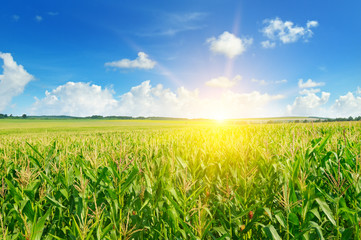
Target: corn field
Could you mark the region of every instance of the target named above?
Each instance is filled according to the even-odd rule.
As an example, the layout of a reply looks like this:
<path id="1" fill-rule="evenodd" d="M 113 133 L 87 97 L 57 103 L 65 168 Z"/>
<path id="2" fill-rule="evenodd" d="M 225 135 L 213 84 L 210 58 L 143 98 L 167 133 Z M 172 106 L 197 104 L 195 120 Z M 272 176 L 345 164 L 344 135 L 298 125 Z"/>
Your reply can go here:
<path id="1" fill-rule="evenodd" d="M 41 130 L 20 128 L 11 130 L 0 128 L 0 239 L 154 239 L 357 239 L 361 239 L 361 157 L 361 122 L 344 123 L 264 124 L 237 125 L 233 124 L 173 124 L 163 128 L 161 124 L 148 127 L 135 126 L 118 128 L 94 127 L 76 131 L 69 128 Z"/>

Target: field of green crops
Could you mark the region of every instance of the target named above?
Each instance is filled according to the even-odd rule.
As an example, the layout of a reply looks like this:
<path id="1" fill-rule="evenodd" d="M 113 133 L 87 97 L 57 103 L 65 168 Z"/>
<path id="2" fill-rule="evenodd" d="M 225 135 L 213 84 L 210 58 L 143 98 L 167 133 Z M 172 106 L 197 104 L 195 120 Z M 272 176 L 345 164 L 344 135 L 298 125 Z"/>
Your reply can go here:
<path id="1" fill-rule="evenodd" d="M 232 124 L 195 121 L 141 121 L 51 120 L 0 120 L 0 239 L 320 239 L 361 239 L 361 122 L 343 123 Z"/>

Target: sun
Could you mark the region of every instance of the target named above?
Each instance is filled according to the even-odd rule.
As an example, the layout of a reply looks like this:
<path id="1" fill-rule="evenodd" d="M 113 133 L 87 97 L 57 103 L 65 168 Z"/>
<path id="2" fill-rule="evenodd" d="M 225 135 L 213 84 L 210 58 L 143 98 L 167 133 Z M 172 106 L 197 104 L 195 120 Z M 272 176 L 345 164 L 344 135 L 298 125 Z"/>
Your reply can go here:
<path id="1" fill-rule="evenodd" d="M 213 119 L 219 121 L 223 121 L 227 119 L 225 116 L 219 115 L 221 116 L 216 116 L 211 119 Z"/>
<path id="2" fill-rule="evenodd" d="M 228 118 L 224 115 L 220 114 L 221 115 L 212 116 L 211 119 L 214 120 L 215 120 L 215 122 L 219 124 L 223 124 Z"/>

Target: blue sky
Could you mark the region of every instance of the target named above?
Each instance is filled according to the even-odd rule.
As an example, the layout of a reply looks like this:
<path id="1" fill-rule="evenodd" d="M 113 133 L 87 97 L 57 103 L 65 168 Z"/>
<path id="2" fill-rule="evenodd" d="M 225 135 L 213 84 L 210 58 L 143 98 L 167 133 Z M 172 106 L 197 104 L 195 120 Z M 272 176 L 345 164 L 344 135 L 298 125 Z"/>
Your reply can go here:
<path id="1" fill-rule="evenodd" d="M 344 117 L 361 115 L 361 1 L 235 1 L 225 0 L 203 1 L 94 1 L 13 1 L 3 2 L 0 11 L 0 63 L 4 63 L 0 75 L 0 112 L 17 115 L 25 113 L 32 115 L 72 115 L 76 116 L 105 115 L 156 116 L 225 118 L 246 117 L 293 116 L 309 116 Z"/>

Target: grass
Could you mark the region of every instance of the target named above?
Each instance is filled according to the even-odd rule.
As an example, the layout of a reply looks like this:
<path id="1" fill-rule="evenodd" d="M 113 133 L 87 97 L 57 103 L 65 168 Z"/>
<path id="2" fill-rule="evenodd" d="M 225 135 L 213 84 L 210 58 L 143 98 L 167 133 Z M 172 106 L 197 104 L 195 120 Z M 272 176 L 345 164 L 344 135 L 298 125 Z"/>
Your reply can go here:
<path id="1" fill-rule="evenodd" d="M 0 122 L 0 239 L 360 239 L 361 187 L 359 179 L 361 174 L 361 144 L 360 140 L 361 126 L 360 122 L 344 123 L 271 124 L 261 125 L 217 124 L 211 121 L 154 121 L 50 120 L 14 120 Z"/>

